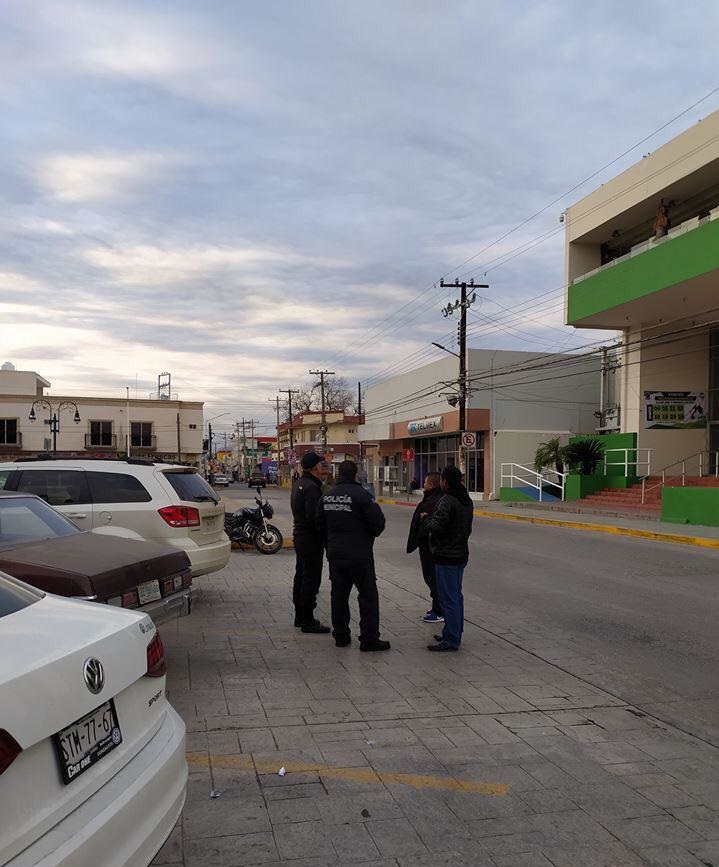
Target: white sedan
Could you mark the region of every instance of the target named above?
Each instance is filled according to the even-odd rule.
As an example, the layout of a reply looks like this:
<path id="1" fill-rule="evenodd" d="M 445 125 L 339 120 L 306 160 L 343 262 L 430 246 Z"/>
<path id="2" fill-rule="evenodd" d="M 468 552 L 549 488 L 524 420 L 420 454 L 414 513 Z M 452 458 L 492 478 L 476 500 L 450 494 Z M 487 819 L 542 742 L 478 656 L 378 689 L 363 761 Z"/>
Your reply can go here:
<path id="1" fill-rule="evenodd" d="M 135 867 L 149 864 L 172 830 L 184 805 L 187 776 L 184 723 L 165 698 L 165 650 L 150 617 L 121 609 L 47 595 L 0 572 L 0 864 L 10 867 L 69 867 L 73 865 Z"/>

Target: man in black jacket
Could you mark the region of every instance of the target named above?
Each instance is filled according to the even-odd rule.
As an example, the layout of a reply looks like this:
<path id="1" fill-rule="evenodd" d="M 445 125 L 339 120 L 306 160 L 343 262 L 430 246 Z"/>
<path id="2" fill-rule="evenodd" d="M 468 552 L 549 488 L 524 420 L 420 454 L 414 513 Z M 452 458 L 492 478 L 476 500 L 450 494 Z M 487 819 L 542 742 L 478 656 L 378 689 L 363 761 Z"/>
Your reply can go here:
<path id="1" fill-rule="evenodd" d="M 317 512 L 317 523 L 325 535 L 330 572 L 333 636 L 338 647 L 345 647 L 351 643 L 349 597 L 353 585 L 357 587 L 360 616 L 360 651 L 382 651 L 390 649 L 390 643 L 379 639 L 379 603 L 373 557 L 374 539 L 383 532 L 385 525 L 384 514 L 366 490 L 356 481 L 357 465 L 352 461 L 345 461 L 339 464 L 337 482 L 320 500 Z"/>
<path id="2" fill-rule="evenodd" d="M 428 645 L 428 650 L 438 652 L 458 650 L 461 643 L 464 619 L 464 603 L 462 591 L 463 572 L 467 564 L 469 555 L 468 540 L 472 530 L 473 504 L 462 482 L 462 475 L 459 469 L 450 465 L 441 472 L 441 488 L 443 494 L 433 515 L 425 521 L 430 534 L 430 544 L 436 567 L 437 586 L 444 619 L 442 635 L 435 636 L 436 643 Z"/>
<path id="3" fill-rule="evenodd" d="M 321 581 L 324 553 L 323 538 L 316 521 L 316 511 L 321 495 L 321 487 L 324 476 L 323 459 L 314 452 L 308 452 L 301 458 L 302 476 L 293 483 L 290 500 L 293 517 L 293 539 L 296 556 L 296 567 L 293 586 L 293 601 L 295 608 L 295 627 L 301 627 L 303 633 L 328 634 L 331 630 L 314 617 L 314 611 Z"/>
<path id="4" fill-rule="evenodd" d="M 416 507 L 411 522 L 406 549 L 408 554 L 418 549 L 423 578 L 430 592 L 432 607 L 422 618 L 426 623 L 443 623 L 442 611 L 437 592 L 435 568 L 435 564 L 429 544 L 429 534 L 425 520 L 433 514 L 442 495 L 440 484 L 440 474 L 436 472 L 427 473 L 424 483 L 424 497 Z"/>

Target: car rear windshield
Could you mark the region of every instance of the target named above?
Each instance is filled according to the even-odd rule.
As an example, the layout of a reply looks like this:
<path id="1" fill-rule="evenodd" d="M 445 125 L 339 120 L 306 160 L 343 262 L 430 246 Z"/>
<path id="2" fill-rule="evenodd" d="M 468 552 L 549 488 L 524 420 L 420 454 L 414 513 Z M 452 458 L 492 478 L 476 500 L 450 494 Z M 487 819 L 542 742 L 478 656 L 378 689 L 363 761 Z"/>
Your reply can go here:
<path id="1" fill-rule="evenodd" d="M 44 596 L 41 592 L 15 581 L 0 573 L 0 618 L 16 612 L 25 608 L 38 601 Z"/>
<path id="2" fill-rule="evenodd" d="M 217 495 L 203 477 L 196 473 L 174 472 L 165 472 L 164 475 L 180 498 L 185 501 L 204 501 L 210 499 L 217 502 Z"/>
<path id="3" fill-rule="evenodd" d="M 80 531 L 73 523 L 42 501 L 31 497 L 13 497 L 1 496 L 0 501 L 0 548 L 5 548 L 21 544 L 76 534 Z"/>

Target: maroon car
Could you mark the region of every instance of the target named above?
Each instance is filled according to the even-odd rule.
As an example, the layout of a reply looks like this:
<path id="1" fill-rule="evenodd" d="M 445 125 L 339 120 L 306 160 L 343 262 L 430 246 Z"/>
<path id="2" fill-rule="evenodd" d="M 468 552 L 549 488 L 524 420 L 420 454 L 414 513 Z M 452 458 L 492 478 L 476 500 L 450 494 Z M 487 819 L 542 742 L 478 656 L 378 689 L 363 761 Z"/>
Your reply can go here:
<path id="1" fill-rule="evenodd" d="M 189 560 L 184 552 L 174 547 L 83 531 L 37 496 L 0 492 L 0 569 L 44 591 L 144 611 L 157 622 L 190 612 L 192 580 Z"/>

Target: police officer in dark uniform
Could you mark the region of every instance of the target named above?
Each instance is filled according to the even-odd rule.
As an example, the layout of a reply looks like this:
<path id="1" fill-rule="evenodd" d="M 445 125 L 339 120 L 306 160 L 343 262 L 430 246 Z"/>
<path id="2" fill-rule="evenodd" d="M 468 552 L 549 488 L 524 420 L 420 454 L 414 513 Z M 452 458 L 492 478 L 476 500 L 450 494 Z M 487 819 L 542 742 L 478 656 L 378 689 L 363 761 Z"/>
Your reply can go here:
<path id="1" fill-rule="evenodd" d="M 293 517 L 293 539 L 296 556 L 296 567 L 293 586 L 293 601 L 295 609 L 295 627 L 300 627 L 303 633 L 328 634 L 331 630 L 314 617 L 314 611 L 320 586 L 324 555 L 324 543 L 322 533 L 317 525 L 316 514 L 321 495 L 321 488 L 324 476 L 323 458 L 313 452 L 308 452 L 301 458 L 302 475 L 293 483 L 290 500 Z"/>
<path id="2" fill-rule="evenodd" d="M 357 466 L 352 460 L 339 463 L 337 483 L 320 499 L 317 511 L 317 524 L 324 534 L 330 571 L 333 636 L 338 647 L 345 647 L 351 643 L 349 597 L 353 585 L 357 587 L 360 616 L 360 651 L 382 651 L 390 649 L 390 642 L 379 640 L 379 604 L 373 555 L 374 539 L 384 531 L 385 516 L 367 491 L 356 480 Z"/>

